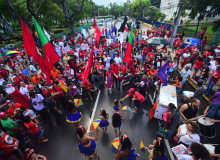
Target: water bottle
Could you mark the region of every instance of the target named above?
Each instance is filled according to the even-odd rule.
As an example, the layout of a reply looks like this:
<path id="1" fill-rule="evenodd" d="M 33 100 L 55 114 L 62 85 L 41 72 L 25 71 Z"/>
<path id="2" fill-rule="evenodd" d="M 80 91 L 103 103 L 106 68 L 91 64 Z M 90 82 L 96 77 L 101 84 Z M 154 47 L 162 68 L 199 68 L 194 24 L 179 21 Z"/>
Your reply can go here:
<path id="1" fill-rule="evenodd" d="M 62 114 L 62 111 L 58 112 L 61 114 Z"/>

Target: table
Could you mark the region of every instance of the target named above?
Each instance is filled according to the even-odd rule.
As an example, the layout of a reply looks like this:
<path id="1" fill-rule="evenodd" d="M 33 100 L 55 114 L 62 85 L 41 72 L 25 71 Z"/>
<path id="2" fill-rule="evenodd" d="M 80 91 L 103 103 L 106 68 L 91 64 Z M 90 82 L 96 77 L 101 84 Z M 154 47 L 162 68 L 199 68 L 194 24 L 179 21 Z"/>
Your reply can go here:
<path id="1" fill-rule="evenodd" d="M 162 118 L 162 114 L 163 114 L 166 109 L 167 111 L 167 107 L 169 103 L 173 103 L 176 107 L 178 107 L 177 105 L 177 101 L 176 86 L 170 85 L 169 85 L 162 87 L 161 85 L 159 96 L 158 105 L 154 115 L 154 117 L 158 119 L 163 120 Z"/>

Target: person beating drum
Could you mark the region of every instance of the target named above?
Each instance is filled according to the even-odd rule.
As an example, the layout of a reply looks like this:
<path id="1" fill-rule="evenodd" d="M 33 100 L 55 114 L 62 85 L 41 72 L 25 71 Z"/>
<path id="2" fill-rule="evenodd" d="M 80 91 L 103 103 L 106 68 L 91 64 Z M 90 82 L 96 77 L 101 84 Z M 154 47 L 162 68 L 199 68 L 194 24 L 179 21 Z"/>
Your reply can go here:
<path id="1" fill-rule="evenodd" d="M 206 108 L 204 112 L 204 115 L 206 115 L 206 117 L 210 118 L 210 122 L 220 122 L 220 104 L 218 103 L 213 103 L 208 106 Z"/>
<path id="2" fill-rule="evenodd" d="M 180 117 L 179 124 L 180 126 L 182 122 L 185 121 L 187 124 L 188 120 L 189 119 L 193 118 L 199 115 L 199 110 L 200 102 L 197 98 L 193 98 L 191 102 L 192 103 L 189 103 L 182 105 L 180 109 L 179 108 Z"/>

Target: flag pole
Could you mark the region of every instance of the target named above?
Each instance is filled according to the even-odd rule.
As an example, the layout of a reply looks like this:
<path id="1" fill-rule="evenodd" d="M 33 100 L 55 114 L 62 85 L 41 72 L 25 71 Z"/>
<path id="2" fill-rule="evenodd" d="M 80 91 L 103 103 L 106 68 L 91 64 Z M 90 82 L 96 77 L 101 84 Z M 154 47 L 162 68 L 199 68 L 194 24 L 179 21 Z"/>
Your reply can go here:
<path id="1" fill-rule="evenodd" d="M 27 64 L 28 64 L 29 64 L 29 60 L 28 55 L 26 50 L 25 49 L 25 54 L 27 58 Z M 32 74 L 29 68 L 30 67 L 27 67 L 29 74 L 29 78 L 31 79 Z M 28 66 L 29 66 L 29 65 L 26 65 Z"/>

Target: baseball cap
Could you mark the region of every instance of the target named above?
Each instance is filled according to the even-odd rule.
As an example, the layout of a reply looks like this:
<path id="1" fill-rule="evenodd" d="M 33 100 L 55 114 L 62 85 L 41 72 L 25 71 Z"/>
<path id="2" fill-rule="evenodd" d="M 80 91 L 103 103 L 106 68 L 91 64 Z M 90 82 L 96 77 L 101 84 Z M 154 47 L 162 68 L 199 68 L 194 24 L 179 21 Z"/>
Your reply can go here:
<path id="1" fill-rule="evenodd" d="M 70 67 L 69 64 L 66 64 L 66 67 L 69 68 Z"/>
<path id="2" fill-rule="evenodd" d="M 0 118 L 4 117 L 6 113 L 4 112 L 0 112 Z"/>
<path id="3" fill-rule="evenodd" d="M 151 60 L 148 58 L 146 58 L 146 60 Z"/>
<path id="4" fill-rule="evenodd" d="M 32 88 L 34 86 L 28 85 L 27 88 L 28 89 Z"/>
<path id="5" fill-rule="evenodd" d="M 58 78 L 63 77 L 59 74 L 58 73 L 56 77 Z"/>
<path id="6" fill-rule="evenodd" d="M 40 79 L 41 79 L 41 76 L 39 75 L 35 78 Z"/>
<path id="7" fill-rule="evenodd" d="M 95 61 L 96 62 L 98 62 L 97 58 Z"/>
<path id="8" fill-rule="evenodd" d="M 136 90 L 133 88 L 129 88 L 131 89 L 127 92 L 132 92 Z"/>
<path id="9" fill-rule="evenodd" d="M 6 103 L 7 104 L 13 101 L 11 100 L 7 100 Z"/>

